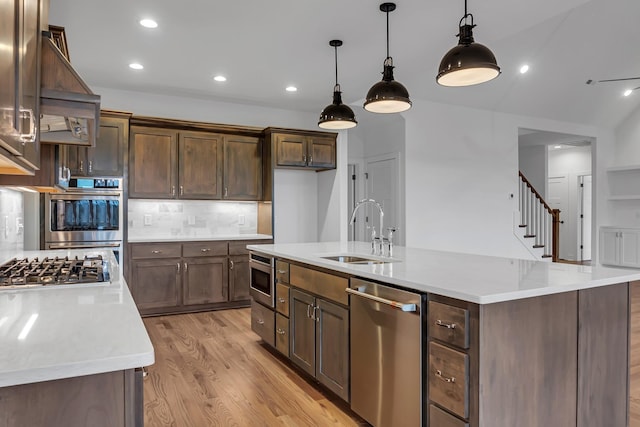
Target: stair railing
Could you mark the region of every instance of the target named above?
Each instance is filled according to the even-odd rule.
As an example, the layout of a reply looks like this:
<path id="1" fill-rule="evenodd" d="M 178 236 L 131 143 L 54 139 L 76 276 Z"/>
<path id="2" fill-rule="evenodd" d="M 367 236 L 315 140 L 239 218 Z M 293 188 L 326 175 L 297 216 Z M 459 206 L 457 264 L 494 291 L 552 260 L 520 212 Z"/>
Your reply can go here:
<path id="1" fill-rule="evenodd" d="M 543 258 L 551 258 L 554 263 L 558 260 L 559 248 L 559 238 L 560 210 L 551 208 L 521 172 L 519 172 L 520 180 L 519 190 L 520 210 L 520 227 L 526 229 L 524 238 L 534 238 L 533 248 L 544 248 L 543 253 Z"/>

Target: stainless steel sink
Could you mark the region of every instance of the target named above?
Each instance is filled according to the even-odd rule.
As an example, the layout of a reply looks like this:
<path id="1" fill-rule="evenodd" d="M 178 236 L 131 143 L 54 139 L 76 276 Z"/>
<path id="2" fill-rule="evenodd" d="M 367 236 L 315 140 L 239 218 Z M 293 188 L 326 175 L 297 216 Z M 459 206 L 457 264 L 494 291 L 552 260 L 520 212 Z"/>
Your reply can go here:
<path id="1" fill-rule="evenodd" d="M 324 256 L 320 258 L 325 259 L 344 263 L 355 264 L 382 264 L 392 262 L 391 260 L 385 260 L 366 258 L 358 256 L 344 255 L 339 255 L 335 256 Z"/>

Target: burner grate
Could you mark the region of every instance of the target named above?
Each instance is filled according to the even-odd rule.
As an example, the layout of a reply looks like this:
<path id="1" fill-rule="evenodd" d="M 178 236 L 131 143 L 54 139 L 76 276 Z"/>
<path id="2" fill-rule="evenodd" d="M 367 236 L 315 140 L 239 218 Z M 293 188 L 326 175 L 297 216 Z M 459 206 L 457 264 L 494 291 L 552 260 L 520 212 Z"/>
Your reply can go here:
<path id="1" fill-rule="evenodd" d="M 5 263 L 0 266 L 0 287 L 21 287 L 76 284 L 83 283 L 92 283 L 108 281 L 109 277 L 101 256 L 85 257 L 81 259 L 76 256 L 75 258 L 64 257 L 46 258 L 41 260 L 37 257 L 32 259 L 19 259 L 15 258 Z"/>

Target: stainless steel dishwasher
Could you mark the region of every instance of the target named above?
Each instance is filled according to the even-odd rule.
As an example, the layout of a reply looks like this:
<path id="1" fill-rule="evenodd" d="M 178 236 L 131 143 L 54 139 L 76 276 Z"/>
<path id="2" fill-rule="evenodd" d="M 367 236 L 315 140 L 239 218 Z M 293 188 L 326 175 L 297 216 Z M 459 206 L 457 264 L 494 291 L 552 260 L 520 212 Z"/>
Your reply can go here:
<path id="1" fill-rule="evenodd" d="M 423 425 L 423 384 L 422 331 L 425 296 L 358 279 L 351 279 L 350 286 L 347 291 L 350 295 L 351 398 L 351 408 L 358 414 L 375 427 L 399 426 L 418 427 Z"/>

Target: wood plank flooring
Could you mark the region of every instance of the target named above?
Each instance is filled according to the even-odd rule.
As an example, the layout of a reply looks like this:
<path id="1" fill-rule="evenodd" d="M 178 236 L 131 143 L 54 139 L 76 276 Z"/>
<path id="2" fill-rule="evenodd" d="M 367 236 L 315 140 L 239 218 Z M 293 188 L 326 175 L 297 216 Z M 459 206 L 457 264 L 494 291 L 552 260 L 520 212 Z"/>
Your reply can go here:
<path id="1" fill-rule="evenodd" d="M 145 427 L 165 426 L 187 427 L 230 426 L 364 426 L 368 425 L 336 397 L 309 383 L 267 348 L 250 329 L 250 308 L 146 318 L 144 322 L 154 347 L 156 363 L 148 368 L 148 375 L 144 381 L 144 397 Z"/>

